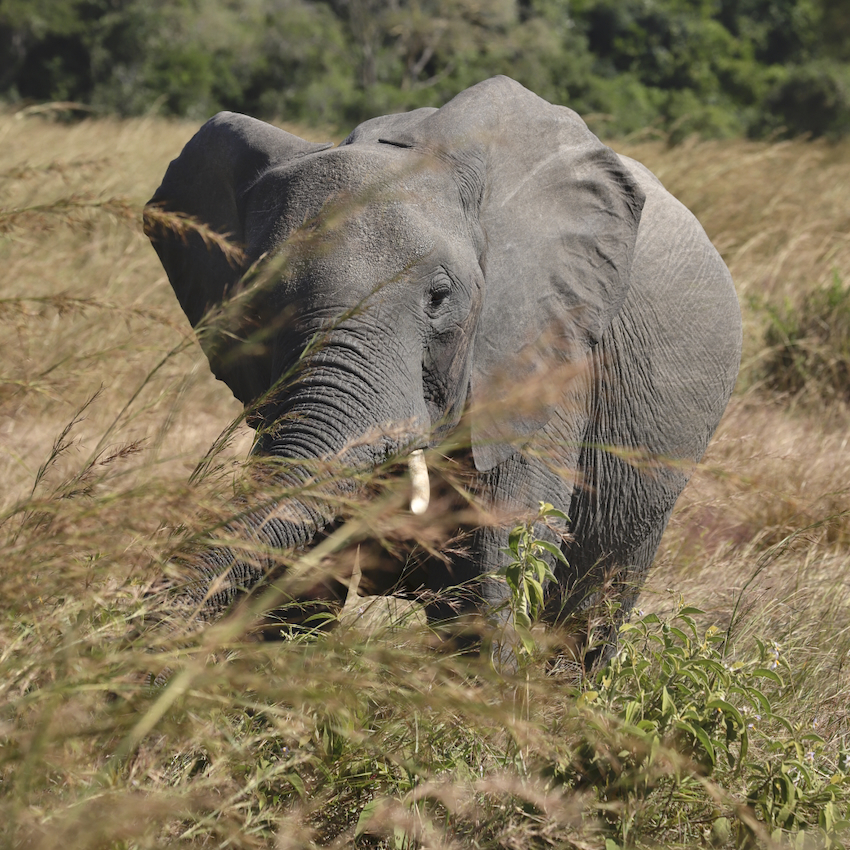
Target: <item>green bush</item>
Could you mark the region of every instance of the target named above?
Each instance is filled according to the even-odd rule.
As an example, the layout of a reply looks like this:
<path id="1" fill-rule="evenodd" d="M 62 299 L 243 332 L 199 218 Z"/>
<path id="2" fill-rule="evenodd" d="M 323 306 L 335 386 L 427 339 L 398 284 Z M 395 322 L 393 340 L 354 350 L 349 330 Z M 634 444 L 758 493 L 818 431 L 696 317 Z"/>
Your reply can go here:
<path id="1" fill-rule="evenodd" d="M 793 672 L 778 643 L 756 640 L 753 652 L 737 657 L 727 634 L 712 626 L 700 633 L 694 618 L 704 612 L 680 602 L 677 611 L 665 620 L 652 613 L 621 626 L 620 653 L 582 689 L 576 704 L 584 720 L 560 764 L 555 766 L 555 775 L 576 789 L 592 790 L 611 837 L 609 847 L 628 846 L 650 833 L 663 842 L 664 830 L 675 826 L 683 809 L 686 823 L 678 823 L 679 842 L 690 846 L 707 840 L 716 845 L 755 846 L 766 839 L 794 838 L 796 846 L 804 846 L 808 835 L 821 847 L 845 847 L 850 833 L 850 758 L 843 748 L 828 745 L 815 730 L 793 725 L 778 712 Z"/>
<path id="2" fill-rule="evenodd" d="M 788 69 L 766 95 L 761 110 L 761 115 L 754 128 L 755 134 L 761 136 L 769 133 L 787 138 L 804 135 L 837 139 L 850 132 L 850 72 L 846 66 L 828 62 L 813 62 Z"/>
<path id="3" fill-rule="evenodd" d="M 763 379 L 767 389 L 809 399 L 850 401 L 850 292 L 836 272 L 829 286 L 809 291 L 797 305 L 787 302 L 780 307 L 767 306 L 769 319 L 764 338 L 767 353 L 763 365 Z"/>

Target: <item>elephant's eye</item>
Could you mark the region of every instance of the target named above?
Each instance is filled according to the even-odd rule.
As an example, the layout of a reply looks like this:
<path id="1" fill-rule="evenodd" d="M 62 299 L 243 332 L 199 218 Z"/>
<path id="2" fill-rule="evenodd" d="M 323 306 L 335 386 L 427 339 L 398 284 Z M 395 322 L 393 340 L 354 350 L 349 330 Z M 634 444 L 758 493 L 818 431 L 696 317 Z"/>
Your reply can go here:
<path id="1" fill-rule="evenodd" d="M 452 289 L 450 280 L 446 276 L 442 276 L 433 283 L 430 290 L 428 307 L 431 312 L 438 310 L 448 298 Z"/>
<path id="2" fill-rule="evenodd" d="M 430 305 L 431 309 L 438 309 L 445 301 L 449 295 L 449 288 L 437 290 L 432 290 L 430 297 Z"/>

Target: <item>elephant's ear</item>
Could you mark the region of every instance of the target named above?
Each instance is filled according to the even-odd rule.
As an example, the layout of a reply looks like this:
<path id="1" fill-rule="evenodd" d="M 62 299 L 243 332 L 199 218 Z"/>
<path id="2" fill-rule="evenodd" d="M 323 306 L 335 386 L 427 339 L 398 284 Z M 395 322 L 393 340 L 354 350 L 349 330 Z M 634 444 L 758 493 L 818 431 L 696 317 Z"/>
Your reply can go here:
<path id="1" fill-rule="evenodd" d="M 250 338 L 255 322 L 235 310 L 207 327 L 203 318 L 224 305 L 236 292 L 240 280 L 255 257 L 246 252 L 244 196 L 265 171 L 302 155 L 332 146 L 311 143 L 256 119 L 223 111 L 208 121 L 186 145 L 177 159 L 170 163 L 162 183 L 145 208 L 145 227 L 183 310 L 199 334 L 200 341 L 216 377 L 226 383 L 236 397 L 247 406 L 269 389 L 271 372 L 269 356 L 263 345 Z"/>
<path id="2" fill-rule="evenodd" d="M 540 381 L 541 402 L 532 413 L 510 403 L 495 411 L 491 399 L 507 389 L 528 384 L 534 373 L 562 363 L 580 360 L 600 339 L 625 300 L 644 195 L 616 155 L 596 138 L 573 110 L 550 104 L 507 77 L 495 77 L 469 89 L 395 139 L 395 143 L 429 149 L 455 169 L 465 201 L 477 212 L 485 246 L 480 260 L 485 279 L 485 296 L 475 340 L 471 384 L 473 408 L 473 450 L 477 468 L 486 471 L 514 451 L 517 440 L 523 441 L 545 424 L 562 400 Z"/>

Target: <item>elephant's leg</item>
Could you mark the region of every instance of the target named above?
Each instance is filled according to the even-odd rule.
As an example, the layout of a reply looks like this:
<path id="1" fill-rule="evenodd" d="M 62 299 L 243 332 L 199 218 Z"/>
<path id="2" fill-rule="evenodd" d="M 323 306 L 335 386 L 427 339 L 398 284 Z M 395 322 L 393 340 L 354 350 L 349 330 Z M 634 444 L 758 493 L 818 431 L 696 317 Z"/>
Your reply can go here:
<path id="1" fill-rule="evenodd" d="M 566 552 L 568 567 L 558 570 L 558 593 L 551 595 L 547 609 L 548 619 L 564 626 L 566 631 L 575 634 L 575 652 L 587 670 L 603 662 L 615 652 L 619 627 L 635 603 L 656 553 L 676 501 L 688 479 L 690 466 L 658 458 L 651 463 L 637 453 L 605 447 L 614 445 L 610 435 L 596 435 L 585 447 L 581 461 L 584 480 L 575 490 L 569 511 L 574 539 Z"/>
<path id="2" fill-rule="evenodd" d="M 547 614 L 555 613 L 550 618 L 563 626 L 566 633 L 572 636 L 569 641 L 570 650 L 586 671 L 597 668 L 616 654 L 619 629 L 634 606 L 656 554 L 667 523 L 666 519 L 650 528 L 645 538 L 627 555 L 602 557 L 594 562 L 586 561 L 575 549 L 569 554 L 570 572 L 583 573 L 582 577 L 567 589 L 560 585 L 560 599 L 553 598 Z"/>

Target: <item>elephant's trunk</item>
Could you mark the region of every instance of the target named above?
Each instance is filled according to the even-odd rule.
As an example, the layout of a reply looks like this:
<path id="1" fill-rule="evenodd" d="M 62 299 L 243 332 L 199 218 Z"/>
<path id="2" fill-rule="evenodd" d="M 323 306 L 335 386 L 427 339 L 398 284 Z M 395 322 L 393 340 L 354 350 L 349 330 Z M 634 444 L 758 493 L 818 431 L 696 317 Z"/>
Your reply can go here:
<path id="1" fill-rule="evenodd" d="M 190 600 L 196 618 L 209 621 L 225 611 L 244 593 L 273 572 L 279 572 L 276 552 L 308 547 L 320 532 L 337 518 L 339 500 L 355 496 L 358 488 L 349 471 L 370 468 L 392 456 L 402 454 L 423 442 L 423 413 L 412 406 L 410 388 L 396 385 L 391 392 L 377 383 L 372 373 L 364 380 L 351 369 L 330 365 L 332 354 L 328 345 L 300 376 L 296 386 L 287 390 L 285 399 L 276 409 L 273 423 L 259 435 L 254 454 L 269 459 L 267 480 L 273 491 L 293 494 L 272 498 L 257 508 L 247 508 L 224 528 L 224 536 L 238 540 L 239 544 L 213 546 L 200 553 L 191 565 L 191 580 L 180 590 L 184 600 Z M 412 487 L 411 512 L 422 513 L 427 508 L 430 491 L 427 469 L 421 449 L 409 456 Z"/>

